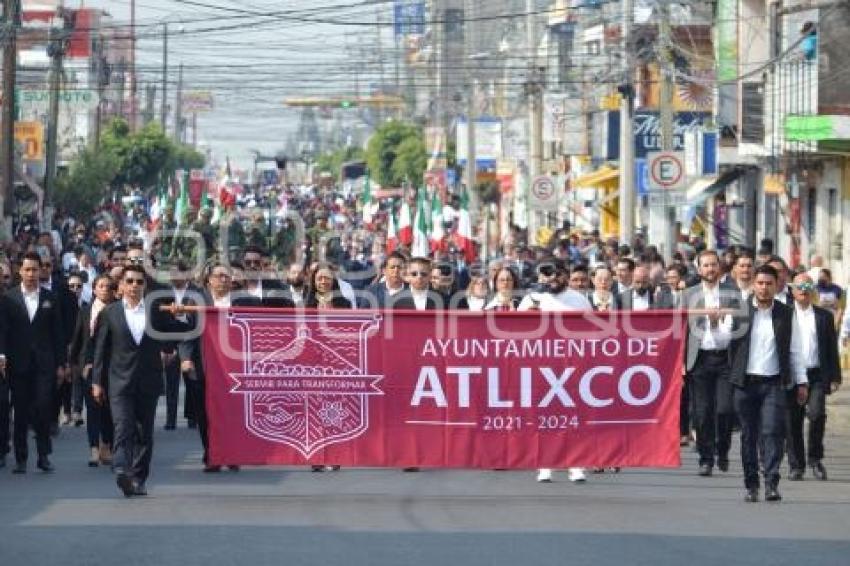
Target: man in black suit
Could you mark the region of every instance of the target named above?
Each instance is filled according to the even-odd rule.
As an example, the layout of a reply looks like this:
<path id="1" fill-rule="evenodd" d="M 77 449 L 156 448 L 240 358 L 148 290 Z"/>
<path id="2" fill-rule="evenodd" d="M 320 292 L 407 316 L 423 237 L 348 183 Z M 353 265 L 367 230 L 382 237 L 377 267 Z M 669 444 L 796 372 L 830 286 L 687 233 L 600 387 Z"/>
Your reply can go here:
<path id="1" fill-rule="evenodd" d="M 49 291 L 40 287 L 41 257 L 36 253 L 29 253 L 24 256 L 20 271 L 21 284 L 8 290 L 3 298 L 5 327 L 0 339 L 0 368 L 8 375 L 14 411 L 14 447 L 16 462 L 15 473 L 25 473 L 28 456 L 27 430 L 31 425 L 35 432 L 38 458 L 37 467 L 46 473 L 52 471 L 53 467 L 48 458 L 51 449 L 49 432 L 52 421 L 57 382 L 63 380 L 67 370 L 64 328 L 59 305 L 55 295 Z"/>
<path id="2" fill-rule="evenodd" d="M 712 476 L 715 460 L 720 471 L 728 471 L 732 431 L 734 420 L 733 390 L 729 378 L 729 346 L 734 321 L 730 315 L 722 315 L 720 311 L 737 309 L 739 304 L 735 290 L 719 283 L 720 263 L 718 254 L 712 250 L 704 250 L 697 258 L 699 272 L 702 282 L 685 290 L 682 299 L 682 306 L 688 309 L 710 309 L 714 314 L 689 316 L 687 331 L 685 367 L 694 409 L 693 421 L 696 431 L 699 456 L 699 476 Z"/>
<path id="3" fill-rule="evenodd" d="M 221 467 L 210 465 L 208 455 L 208 417 L 205 405 L 205 388 L 206 376 L 204 370 L 200 335 L 179 342 L 178 352 L 181 374 L 186 378 L 187 396 L 193 404 L 193 413 L 197 420 L 198 428 L 203 447 L 203 456 L 204 472 L 219 472 Z M 231 271 L 225 264 L 216 262 L 211 265 L 208 272 L 206 289 L 199 293 L 194 293 L 181 304 L 224 308 L 235 307 L 263 307 L 260 299 L 248 294 L 231 292 Z M 189 329 L 196 329 L 199 319 L 197 313 L 188 313 L 186 321 Z M 233 471 L 238 470 L 238 466 L 229 466 Z M 207 316 L 218 316 L 213 313 L 208 313 Z"/>
<path id="4" fill-rule="evenodd" d="M 794 276 L 792 288 L 794 303 L 794 329 L 791 345 L 791 359 L 798 383 L 808 383 L 808 399 L 805 405 L 796 404 L 797 388 L 788 392 L 787 416 L 788 432 L 787 440 L 788 458 L 790 469 L 789 480 L 802 481 L 806 464 L 803 429 L 805 417 L 809 417 L 808 458 L 814 477 L 821 480 L 827 480 L 827 473 L 822 461 L 824 451 L 823 442 L 826 419 L 826 407 L 825 396 L 837 390 L 841 382 L 841 373 L 834 320 L 832 312 L 812 304 L 812 299 L 815 289 L 814 280 L 804 272 Z"/>
<path id="5" fill-rule="evenodd" d="M 180 378 L 181 374 L 175 344 L 175 352 L 163 352 L 163 359 L 165 379 L 166 413 L 165 430 L 174 430 L 176 426 L 177 413 L 179 400 Z M 178 261 L 170 276 L 171 286 L 162 298 L 161 302 L 168 304 L 185 305 L 196 304 L 197 300 L 193 298 L 199 296 L 201 290 L 189 282 L 189 267 L 184 261 Z M 190 428 L 197 423 L 193 410 L 195 405 L 190 398 L 188 384 L 186 391 L 184 413 L 187 417 Z"/>
<path id="6" fill-rule="evenodd" d="M 778 486 L 785 442 L 786 392 L 796 386 L 796 403 L 805 404 L 808 394 L 808 385 L 797 380 L 791 368 L 791 344 L 793 328 L 793 310 L 774 299 L 779 276 L 771 265 L 761 265 L 755 272 L 752 301 L 747 304 L 746 314 L 735 315 L 734 337 L 730 344 L 731 365 L 730 381 L 734 386 L 734 401 L 741 425 L 741 452 L 746 492 L 745 501 L 756 502 L 759 498 L 759 453 L 761 449 L 765 483 L 765 500 L 775 502 L 782 501 Z"/>
<path id="7" fill-rule="evenodd" d="M 272 272 L 266 264 L 267 257 L 263 250 L 254 246 L 250 246 L 245 249 L 243 256 L 243 262 L 245 273 L 244 292 L 256 296 L 261 302 L 263 307 L 274 308 L 294 308 L 295 304 L 289 295 L 279 277 L 264 278 Z"/>
<path id="8" fill-rule="evenodd" d="M 615 307 L 617 310 L 636 311 L 641 311 L 666 308 L 672 308 L 672 304 L 667 304 L 655 305 L 655 294 L 651 286 L 649 272 L 646 266 L 642 265 L 637 265 L 632 273 L 632 286 L 615 295 Z"/>
<path id="9" fill-rule="evenodd" d="M 382 265 L 383 281 L 378 281 L 365 289 L 364 306 L 368 308 L 383 308 L 387 307 L 394 296 L 408 288 L 404 279 L 407 260 L 404 255 L 396 251 L 394 251 L 385 258 Z"/>
<path id="10" fill-rule="evenodd" d="M 393 296 L 387 301 L 387 307 L 393 309 L 422 310 L 429 310 L 444 309 L 449 306 L 443 303 L 441 295 L 431 290 L 430 285 L 431 268 L 432 264 L 429 258 L 413 257 L 408 264 L 407 277 L 409 287 Z"/>
<path id="11" fill-rule="evenodd" d="M 186 329 L 157 308 L 147 309 L 144 299 L 145 271 L 140 265 L 127 266 L 120 282 L 123 298 L 103 309 L 99 317 L 92 376 L 92 397 L 99 402 L 104 401 L 106 381 L 114 425 L 113 465 L 118 486 L 126 497 L 147 494 L 145 484 L 149 475 L 153 443 L 153 429 L 157 402 L 162 390 L 162 353 L 165 342 L 151 335 L 152 331 L 165 332 Z"/>

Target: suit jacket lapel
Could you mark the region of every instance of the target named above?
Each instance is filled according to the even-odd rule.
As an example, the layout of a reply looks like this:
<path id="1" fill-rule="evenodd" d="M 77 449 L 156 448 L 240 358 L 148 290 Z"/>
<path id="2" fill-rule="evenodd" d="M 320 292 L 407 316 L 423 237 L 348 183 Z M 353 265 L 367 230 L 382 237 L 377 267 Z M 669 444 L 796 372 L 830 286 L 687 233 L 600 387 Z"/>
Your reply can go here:
<path id="1" fill-rule="evenodd" d="M 123 301 L 118 302 L 119 307 L 116 311 L 116 315 L 120 318 L 119 326 L 120 324 L 122 326 L 126 337 L 129 343 L 132 348 L 138 348 L 141 344 L 137 344 L 128 323 L 124 308 Z"/>
<path id="2" fill-rule="evenodd" d="M 21 291 L 20 286 L 16 286 L 16 287 L 12 289 L 12 295 L 19 306 L 23 311 L 28 322 L 29 321 L 29 317 L 25 301 L 23 295 Z"/>

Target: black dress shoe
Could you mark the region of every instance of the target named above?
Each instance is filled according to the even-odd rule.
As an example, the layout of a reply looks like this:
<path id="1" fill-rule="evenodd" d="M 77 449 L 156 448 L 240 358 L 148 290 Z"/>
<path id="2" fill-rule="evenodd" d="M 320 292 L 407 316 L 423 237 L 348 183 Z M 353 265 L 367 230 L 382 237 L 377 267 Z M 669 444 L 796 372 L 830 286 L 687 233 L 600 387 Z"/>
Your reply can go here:
<path id="1" fill-rule="evenodd" d="M 133 482 L 127 474 L 123 473 L 118 473 L 116 477 L 116 482 L 120 490 L 121 490 L 125 497 L 130 497 L 134 495 L 134 489 Z"/>
<path id="2" fill-rule="evenodd" d="M 419 472 L 421 468 L 417 467 L 408 467 L 403 469 L 404 472 Z"/>
<path id="3" fill-rule="evenodd" d="M 41 470 L 46 473 L 53 472 L 55 468 L 48 459 L 47 457 L 40 457 L 37 461 L 37 468 Z"/>
<path id="4" fill-rule="evenodd" d="M 213 465 L 205 465 L 203 469 L 204 474 L 205 473 L 219 473 L 221 470 L 221 466 Z"/>
<path id="5" fill-rule="evenodd" d="M 325 468 L 325 466 L 321 465 L 312 465 L 311 467 L 311 471 L 314 472 L 324 472 Z"/>
<path id="6" fill-rule="evenodd" d="M 772 502 L 779 502 L 782 498 L 776 487 L 768 487 L 765 492 L 765 501 Z"/>
<path id="7" fill-rule="evenodd" d="M 5 468 L 6 464 L 6 456 L 4 455 L 2 456 L 0 456 L 0 469 L 1 469 Z"/>
<path id="8" fill-rule="evenodd" d="M 818 461 L 811 464 L 812 472 L 813 476 L 817 479 L 823 481 L 827 481 L 827 472 L 821 461 Z"/>
<path id="9" fill-rule="evenodd" d="M 718 469 L 722 472 L 728 472 L 729 468 L 729 460 L 727 459 L 720 459 L 717 463 Z"/>
<path id="10" fill-rule="evenodd" d="M 164 426 L 164 430 L 170 431 L 175 430 L 176 430 L 176 425 L 174 424 L 167 424 Z"/>
<path id="11" fill-rule="evenodd" d="M 704 477 L 708 477 L 712 475 L 712 466 L 711 466 L 707 464 L 704 464 L 699 467 L 698 475 Z"/>
<path id="12" fill-rule="evenodd" d="M 802 481 L 804 474 L 803 470 L 799 469 L 791 469 L 789 473 L 788 479 L 791 481 Z"/>
<path id="13" fill-rule="evenodd" d="M 744 498 L 745 502 L 752 503 L 758 502 L 759 498 L 759 490 L 756 488 L 747 489 L 747 492 Z"/>
<path id="14" fill-rule="evenodd" d="M 238 472 L 240 471 L 240 467 L 236 465 L 229 465 L 228 468 L 231 472 Z"/>
<path id="15" fill-rule="evenodd" d="M 145 484 L 142 482 L 135 482 L 135 480 L 132 484 L 133 491 L 132 495 L 137 496 L 146 496 L 148 495 Z"/>
<path id="16" fill-rule="evenodd" d="M 27 470 L 27 465 L 25 461 L 17 461 L 14 468 L 12 473 L 15 474 L 25 474 Z"/>

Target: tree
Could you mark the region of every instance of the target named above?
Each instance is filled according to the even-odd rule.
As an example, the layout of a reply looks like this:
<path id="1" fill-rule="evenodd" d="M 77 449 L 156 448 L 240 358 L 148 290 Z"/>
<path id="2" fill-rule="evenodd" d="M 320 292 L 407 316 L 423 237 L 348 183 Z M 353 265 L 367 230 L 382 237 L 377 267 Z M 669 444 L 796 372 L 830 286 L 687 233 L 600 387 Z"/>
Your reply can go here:
<path id="1" fill-rule="evenodd" d="M 90 214 L 103 200 L 110 192 L 110 186 L 117 174 L 119 167 L 117 158 L 110 152 L 84 149 L 72 163 L 68 174 L 62 176 L 57 179 L 57 189 L 54 193 L 53 197 L 57 205 L 63 209 L 77 215 L 83 215 Z"/>
<path id="2" fill-rule="evenodd" d="M 368 143 L 366 154 L 367 164 L 374 179 L 382 186 L 400 186 L 405 179 L 405 174 L 416 173 L 412 165 L 415 161 L 414 157 L 415 151 L 411 141 L 404 149 L 405 153 L 404 159 L 407 166 L 400 165 L 394 169 L 394 164 L 399 153 L 399 149 L 403 142 L 409 138 L 423 139 L 421 131 L 417 126 L 399 121 L 391 121 L 381 125 L 373 134 Z M 417 176 L 408 178 L 415 183 L 424 171 L 424 164 Z M 410 171 L 405 170 L 411 165 Z"/>
<path id="3" fill-rule="evenodd" d="M 347 146 L 336 150 L 327 152 L 319 156 L 315 164 L 317 171 L 330 173 L 334 177 L 339 175 L 343 163 L 358 160 L 363 160 L 365 156 L 363 149 L 355 146 Z"/>
<path id="4" fill-rule="evenodd" d="M 415 183 L 422 178 L 427 166 L 428 156 L 424 141 L 421 136 L 407 138 L 399 144 L 396 150 L 396 157 L 392 166 L 392 172 L 395 178 L 400 179 L 409 179 Z"/>
<path id="5" fill-rule="evenodd" d="M 115 119 L 108 125 L 101 139 L 100 150 L 115 155 L 119 164 L 118 172 L 112 182 L 112 187 L 119 188 L 127 185 L 144 188 L 156 185 L 162 173 L 166 171 L 172 171 L 182 163 L 199 163 L 203 166 L 203 156 L 193 155 L 182 148 L 178 148 L 162 131 L 158 123 L 151 122 L 133 135 L 125 120 Z"/>

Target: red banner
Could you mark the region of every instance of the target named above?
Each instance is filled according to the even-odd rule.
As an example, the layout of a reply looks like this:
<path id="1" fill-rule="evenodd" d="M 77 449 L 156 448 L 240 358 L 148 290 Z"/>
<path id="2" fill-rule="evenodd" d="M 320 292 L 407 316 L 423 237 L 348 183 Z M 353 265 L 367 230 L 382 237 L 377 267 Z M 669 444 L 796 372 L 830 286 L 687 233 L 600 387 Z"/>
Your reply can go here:
<path id="1" fill-rule="evenodd" d="M 484 468 L 593 467 L 675 467 L 680 464 L 679 416 L 684 318 L 672 312 L 623 313 L 619 314 L 531 313 L 382 312 L 358 310 L 328 312 L 236 309 L 206 311 L 203 337 L 212 464 L 333 464 L 352 466 Z"/>

